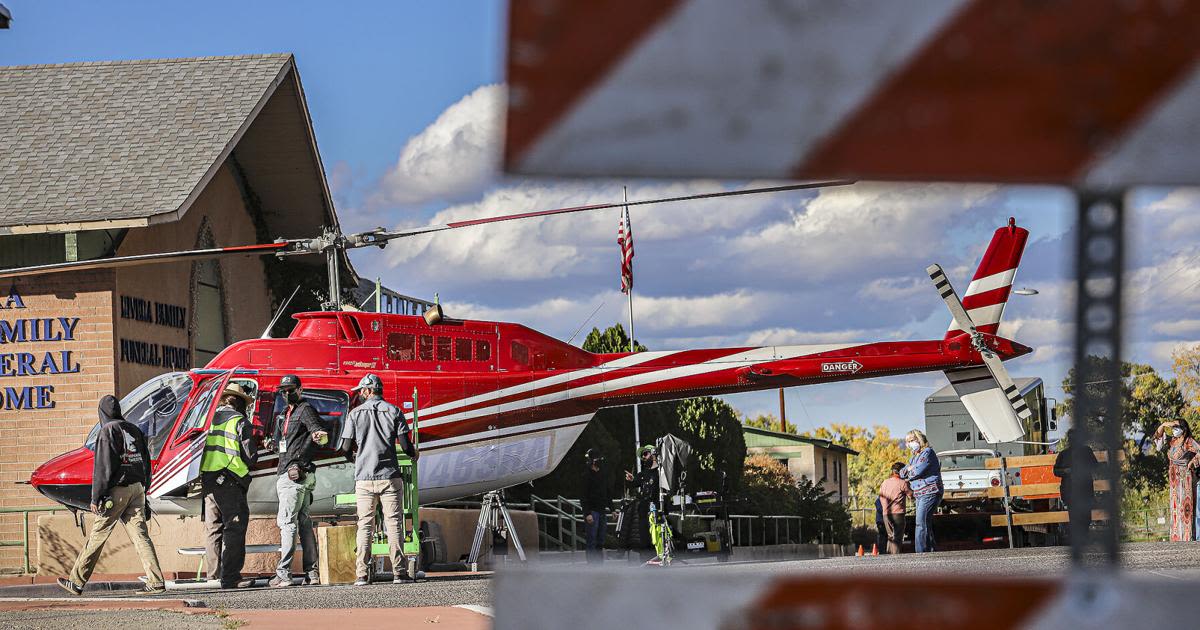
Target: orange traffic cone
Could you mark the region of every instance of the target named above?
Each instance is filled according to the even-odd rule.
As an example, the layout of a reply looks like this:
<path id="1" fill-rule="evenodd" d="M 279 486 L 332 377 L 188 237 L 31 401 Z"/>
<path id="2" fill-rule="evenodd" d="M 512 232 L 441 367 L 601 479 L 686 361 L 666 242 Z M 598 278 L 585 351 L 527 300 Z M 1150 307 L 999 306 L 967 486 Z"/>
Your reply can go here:
<path id="1" fill-rule="evenodd" d="M 879 554 L 877 546 L 877 544 L 873 544 L 871 555 L 874 556 L 878 556 Z"/>
<path id="2" fill-rule="evenodd" d="M 865 556 L 864 555 L 864 550 L 862 545 L 859 545 L 859 546 L 855 555 L 859 557 Z"/>

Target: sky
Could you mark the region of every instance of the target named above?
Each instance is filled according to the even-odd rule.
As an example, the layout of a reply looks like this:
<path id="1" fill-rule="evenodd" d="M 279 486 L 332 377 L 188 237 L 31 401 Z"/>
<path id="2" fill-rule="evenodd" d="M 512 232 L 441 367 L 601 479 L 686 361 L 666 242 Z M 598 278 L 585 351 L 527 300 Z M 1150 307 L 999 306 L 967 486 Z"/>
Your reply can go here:
<path id="1" fill-rule="evenodd" d="M 631 200 L 761 185 L 766 182 L 547 180 L 503 177 L 496 168 L 502 139 L 504 6 L 501 2 L 404 3 L 396 2 L 74 2 L 3 0 L 15 18 L 10 31 L 0 31 L 0 65 L 283 52 L 295 53 L 324 164 L 344 230 L 408 227 L 451 220 L 619 200 L 626 185 Z M 960 292 L 965 288 L 991 233 L 1011 216 L 1032 234 L 1014 286 L 1036 288 L 1037 296 L 1012 296 L 1000 332 L 1036 349 L 1008 366 L 1014 376 L 1040 376 L 1057 399 L 1072 355 L 1074 199 L 1069 190 L 1053 187 L 926 184 L 897 185 L 866 182 L 843 188 L 634 208 L 635 333 L 650 349 L 941 338 L 950 316 L 923 272 L 928 263 L 941 263 Z M 628 305 L 619 290 L 616 210 L 467 229 L 394 243 L 384 250 L 356 250 L 351 256 L 360 275 L 415 297 L 440 298 L 451 316 L 516 321 L 578 345 L 591 327 L 626 322 Z M 1169 375 L 1171 350 L 1200 341 L 1200 194 L 1194 189 L 1137 189 L 1131 196 L 1126 356 Z M 789 389 L 786 398 L 789 421 L 806 430 L 834 422 L 888 426 L 895 433 L 923 425 L 923 399 L 947 383 L 941 373 Z M 726 397 L 746 415 L 778 412 L 775 391 Z"/>

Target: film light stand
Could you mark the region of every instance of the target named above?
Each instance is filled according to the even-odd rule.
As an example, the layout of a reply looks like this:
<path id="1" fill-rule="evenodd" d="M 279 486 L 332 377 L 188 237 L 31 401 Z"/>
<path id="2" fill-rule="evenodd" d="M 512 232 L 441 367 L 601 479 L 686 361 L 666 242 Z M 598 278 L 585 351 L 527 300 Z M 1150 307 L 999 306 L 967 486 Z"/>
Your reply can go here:
<path id="1" fill-rule="evenodd" d="M 498 535 L 512 543 L 521 562 L 526 562 L 526 556 L 514 526 L 508 509 L 503 500 L 502 491 L 498 490 L 483 494 L 479 517 L 468 561 L 473 572 L 478 570 L 478 562 L 485 534 L 490 531 L 493 535 Z"/>

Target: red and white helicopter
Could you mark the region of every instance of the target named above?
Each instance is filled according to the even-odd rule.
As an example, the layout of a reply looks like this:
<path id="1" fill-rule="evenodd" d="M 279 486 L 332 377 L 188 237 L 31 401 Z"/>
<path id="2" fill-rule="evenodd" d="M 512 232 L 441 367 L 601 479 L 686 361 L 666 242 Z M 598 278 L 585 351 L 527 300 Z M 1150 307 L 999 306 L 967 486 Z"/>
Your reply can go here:
<path id="1" fill-rule="evenodd" d="M 419 485 L 423 502 L 437 502 L 520 484 L 552 472 L 598 409 L 675 399 L 943 370 L 988 442 L 1012 441 L 1023 436 L 1031 415 L 1001 361 L 1027 354 L 1032 349 L 996 334 L 1028 235 L 1013 219 L 995 233 L 961 302 L 939 265 L 926 269 L 953 318 L 943 339 L 593 354 L 518 324 L 448 318 L 436 307 L 423 317 L 339 310 L 337 304 L 326 304 L 327 311 L 300 313 L 289 337 L 244 340 L 228 347 L 204 368 L 162 375 L 140 386 L 121 400 L 125 415 L 148 435 L 153 462 L 151 505 L 159 513 L 198 514 L 200 505 L 195 488 L 205 435 L 214 414 L 218 393 L 231 380 L 255 393 L 255 427 L 268 434 L 284 402 L 275 390 L 283 374 L 300 375 L 307 395 L 336 435 L 350 403 L 350 390 L 367 371 L 383 377 L 386 398 L 410 411 L 415 389 L 420 417 Z M 1 277 L 246 254 L 326 254 L 331 296 L 339 296 L 338 259 L 350 247 L 383 246 L 392 239 L 500 221 L 617 207 L 845 184 L 850 182 L 827 182 L 654 200 L 548 210 L 397 231 L 376 230 L 351 235 L 329 232 L 316 239 L 75 262 L 2 271 Z M 91 481 L 94 432 L 85 445 L 44 463 L 29 480 L 43 495 L 72 508 L 87 509 Z M 333 516 L 350 508 L 336 506 L 335 496 L 353 489 L 352 466 L 332 449 L 320 452 L 312 514 Z M 275 454 L 263 452 L 254 470 L 248 497 L 252 514 L 276 514 Z"/>

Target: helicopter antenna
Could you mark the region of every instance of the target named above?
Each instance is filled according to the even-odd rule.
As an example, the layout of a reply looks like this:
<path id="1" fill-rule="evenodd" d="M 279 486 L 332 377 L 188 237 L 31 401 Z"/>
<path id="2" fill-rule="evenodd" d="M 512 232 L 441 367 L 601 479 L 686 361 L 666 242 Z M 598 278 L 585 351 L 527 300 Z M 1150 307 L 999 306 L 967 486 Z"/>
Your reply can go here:
<path id="1" fill-rule="evenodd" d="M 587 324 L 604 305 L 606 303 L 602 301 L 573 333 L 566 343 L 570 345 L 572 341 Z"/>
<path id="2" fill-rule="evenodd" d="M 262 339 L 267 339 L 271 338 L 270 332 L 299 290 L 301 285 L 297 284 L 291 295 L 283 302 L 268 325 L 267 326 L 260 337 Z"/>

